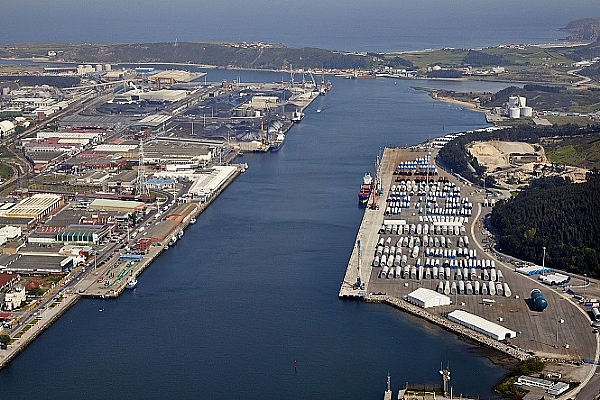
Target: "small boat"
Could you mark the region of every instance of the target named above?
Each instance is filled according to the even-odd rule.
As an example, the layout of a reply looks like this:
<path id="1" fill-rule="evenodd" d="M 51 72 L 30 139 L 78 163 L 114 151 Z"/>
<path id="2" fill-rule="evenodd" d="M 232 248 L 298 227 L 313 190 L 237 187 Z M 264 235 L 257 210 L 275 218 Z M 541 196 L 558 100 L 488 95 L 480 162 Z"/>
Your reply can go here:
<path id="1" fill-rule="evenodd" d="M 134 289 L 137 285 L 138 282 L 136 278 L 134 277 L 130 277 L 127 282 L 125 288 L 129 290 L 130 290 Z"/>
<path id="2" fill-rule="evenodd" d="M 196 222 L 196 218 L 191 218 L 190 220 L 190 224 L 195 224 Z"/>
<path id="3" fill-rule="evenodd" d="M 363 183 L 362 183 L 358 194 L 359 200 L 359 202 L 363 204 L 367 202 L 371 194 L 373 183 L 373 179 L 369 172 L 366 172 L 363 178 Z"/>

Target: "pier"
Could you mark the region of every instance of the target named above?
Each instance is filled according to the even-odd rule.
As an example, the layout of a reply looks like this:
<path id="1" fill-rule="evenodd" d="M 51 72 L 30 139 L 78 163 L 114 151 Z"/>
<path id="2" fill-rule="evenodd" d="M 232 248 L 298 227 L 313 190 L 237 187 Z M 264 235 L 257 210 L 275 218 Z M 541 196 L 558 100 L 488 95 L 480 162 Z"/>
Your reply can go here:
<path id="1" fill-rule="evenodd" d="M 100 267 L 87 266 L 93 270 L 84 271 L 80 266 L 69 275 L 84 273 L 74 282 L 72 277 L 66 277 L 63 285 L 57 285 L 55 289 L 47 293 L 41 302 L 46 304 L 42 306 L 37 302 L 30 306 L 30 310 L 39 306 L 39 311 L 35 312 L 32 318 L 18 322 L 19 329 L 13 337 L 14 341 L 10 344 L 6 350 L 0 350 L 0 370 L 4 367 L 72 306 L 83 297 L 110 299 L 115 299 L 123 293 L 129 277 L 137 277 L 168 247 L 162 246 L 152 246 L 139 262 L 131 262 L 125 267 L 117 265 L 117 260 L 111 260 Z M 194 205 L 190 213 L 167 234 L 169 236 L 185 230 L 189 225 L 191 220 L 201 214 L 239 175 L 248 166 L 241 164 L 237 164 L 235 172 L 216 189 L 214 193 L 203 201 L 193 200 L 189 203 Z M 121 276 L 114 280 L 110 286 L 105 286 L 103 282 L 98 282 L 100 276 L 107 276 L 113 269 L 121 272 Z M 116 251 L 113 255 L 119 255 Z"/>
<path id="2" fill-rule="evenodd" d="M 410 172 L 404 175 L 396 169 L 399 164 L 431 155 L 430 161 L 433 166 L 437 150 L 423 145 L 411 148 L 386 148 L 381 159 L 381 173 L 382 192 L 374 199 L 372 194 L 360 225 L 339 292 L 339 298 L 356 298 L 368 302 L 382 303 L 419 317 L 466 338 L 520 360 L 538 356 L 544 360 L 580 364 L 582 359 L 596 359 L 600 353 L 600 341 L 592 331 L 586 311 L 567 294 L 543 284 L 537 279 L 516 272 L 513 264 L 489 248 L 490 235 L 484 225 L 484 216 L 492 210 L 487 201 L 490 196 L 485 190 L 460 181 L 457 177 L 437 166 L 436 175 L 427 178 Z M 418 190 L 408 191 L 410 205 L 404 206 L 396 213 L 389 214 L 391 187 L 410 180 L 423 183 L 423 179 L 428 179 L 428 185 L 443 182 L 461 194 L 459 198 L 461 216 L 469 216 L 458 219 L 452 206 L 448 207 L 448 200 L 452 195 L 422 193 Z M 463 310 L 517 332 L 517 337 L 504 340 L 497 340 L 449 320 L 447 315 L 454 310 Z M 407 295 L 420 287 L 441 294 L 440 282 L 454 285 L 452 292 L 444 293 L 451 298 L 451 305 L 426 308 L 407 302 Z M 408 254 L 407 265 L 413 270 L 409 273 L 398 265 L 375 266 L 376 250 L 383 240 L 401 248 L 402 254 Z M 403 239 L 425 240 L 426 234 L 407 229 L 419 224 L 429 224 L 437 230 L 439 225 L 447 225 L 448 233 L 429 232 L 429 236 L 448 241 L 447 246 L 437 244 L 435 249 L 418 244 L 414 250 L 399 243 Z M 497 287 L 498 281 L 490 278 L 484 264 L 494 262 L 494 273 L 502 274 L 502 282 L 510 285 L 510 293 L 482 292 L 470 293 L 458 287 L 479 283 Z M 543 313 L 532 310 L 527 303 L 533 287 L 542 290 L 550 306 Z M 439 278 L 431 273 L 433 263 L 451 265 L 452 269 L 440 268 Z M 473 272 L 469 269 L 468 278 L 460 266 L 470 259 L 473 263 Z M 459 249 L 469 252 L 467 256 L 449 256 Z M 460 221 L 460 234 L 456 235 L 448 226 L 458 226 Z M 355 285 L 360 272 L 361 288 Z M 462 205 L 466 202 L 472 206 L 465 211 Z M 396 226 L 395 230 L 384 229 L 388 225 Z M 443 204 L 438 213 L 436 202 Z M 567 320 L 569 324 L 556 322 Z M 359 240 L 361 257 L 359 261 Z M 426 254 L 434 250 L 436 254 Z"/>

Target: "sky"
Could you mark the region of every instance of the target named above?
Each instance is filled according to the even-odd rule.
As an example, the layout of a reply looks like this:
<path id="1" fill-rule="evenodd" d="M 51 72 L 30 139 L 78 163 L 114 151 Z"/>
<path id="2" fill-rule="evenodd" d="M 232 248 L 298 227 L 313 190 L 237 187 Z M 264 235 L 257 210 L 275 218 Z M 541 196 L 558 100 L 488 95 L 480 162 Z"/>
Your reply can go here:
<path id="1" fill-rule="evenodd" d="M 480 0 L 276 0 L 104 0 L 100 1 L 78 0 L 2 0 L 0 4 L 0 43 L 36 42 L 120 42 L 221 41 L 259 41 L 283 43 L 291 47 L 319 47 L 348 50 L 362 50 L 361 38 L 368 37 L 373 41 L 412 40 L 423 37 L 434 38 L 442 43 L 444 36 L 487 37 L 513 29 L 536 32 L 549 27 L 560 28 L 571 20 L 586 17 L 600 17 L 600 0 L 506 0 L 502 1 Z"/>

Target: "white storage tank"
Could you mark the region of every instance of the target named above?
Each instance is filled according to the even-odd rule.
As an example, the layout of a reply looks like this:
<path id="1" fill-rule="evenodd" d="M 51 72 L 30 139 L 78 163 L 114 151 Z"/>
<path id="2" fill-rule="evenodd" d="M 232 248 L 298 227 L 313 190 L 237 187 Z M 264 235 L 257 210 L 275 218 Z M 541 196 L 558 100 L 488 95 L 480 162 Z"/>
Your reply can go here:
<path id="1" fill-rule="evenodd" d="M 518 107 L 519 105 L 519 97 L 517 96 L 510 96 L 508 99 L 508 103 L 509 107 Z"/>
<path id="2" fill-rule="evenodd" d="M 516 107 L 510 107 L 508 111 L 510 120 L 511 119 L 516 119 L 520 118 L 520 108 Z"/>
<path id="3" fill-rule="evenodd" d="M 478 281 L 474 281 L 473 287 L 474 291 L 474 294 L 477 295 L 480 293 L 480 282 Z"/>
<path id="4" fill-rule="evenodd" d="M 373 260 L 372 266 L 375 267 L 379 267 L 380 263 L 379 256 L 376 255 Z"/>
<path id="5" fill-rule="evenodd" d="M 496 295 L 496 288 L 494 283 L 490 282 L 489 281 L 488 287 L 488 291 L 490 295 Z"/>
<path id="6" fill-rule="evenodd" d="M 458 293 L 460 294 L 464 294 L 465 292 L 465 282 L 461 280 L 461 281 L 458 282 Z"/>
<path id="7" fill-rule="evenodd" d="M 395 269 L 394 267 L 390 267 L 387 276 L 388 280 L 389 279 L 393 278 L 395 274 Z"/>
<path id="8" fill-rule="evenodd" d="M 524 117 L 531 117 L 532 115 L 532 111 L 533 111 L 532 107 L 520 107 L 520 115 Z"/>
<path id="9" fill-rule="evenodd" d="M 519 102 L 518 106 L 521 107 L 526 107 L 526 97 L 520 96 L 519 98 Z"/>

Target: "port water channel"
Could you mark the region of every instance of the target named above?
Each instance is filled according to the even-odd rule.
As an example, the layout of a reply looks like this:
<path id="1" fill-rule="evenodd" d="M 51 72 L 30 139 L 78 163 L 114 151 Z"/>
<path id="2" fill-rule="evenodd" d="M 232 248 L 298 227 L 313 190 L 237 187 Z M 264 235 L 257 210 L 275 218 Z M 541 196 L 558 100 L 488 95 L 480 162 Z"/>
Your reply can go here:
<path id="1" fill-rule="evenodd" d="M 439 383 L 439 363 L 451 365 L 453 386 L 462 393 L 492 399 L 491 388 L 506 372 L 479 354 L 476 346 L 464 342 L 448 332 L 385 305 L 338 300 L 338 292 L 364 210 L 358 207 L 357 193 L 364 173 L 372 170 L 375 157 L 382 146 L 416 144 L 431 137 L 485 126 L 484 115 L 433 101 L 423 92 L 411 89 L 412 82 L 377 79 L 358 81 L 332 77 L 333 89 L 307 107 L 305 119 L 288 132 L 285 146 L 277 153 L 243 155 L 249 167 L 186 231 L 177 245 L 161 254 L 138 279 L 138 287 L 115 300 L 82 299 L 0 373 L 0 384 L 6 398 L 30 397 L 65 398 L 77 394 L 77 398 L 212 398 L 241 397 L 249 399 L 280 398 L 380 398 L 389 370 L 395 389 L 406 382 Z M 282 74 L 218 70 L 208 72 L 207 80 L 280 81 Z"/>

